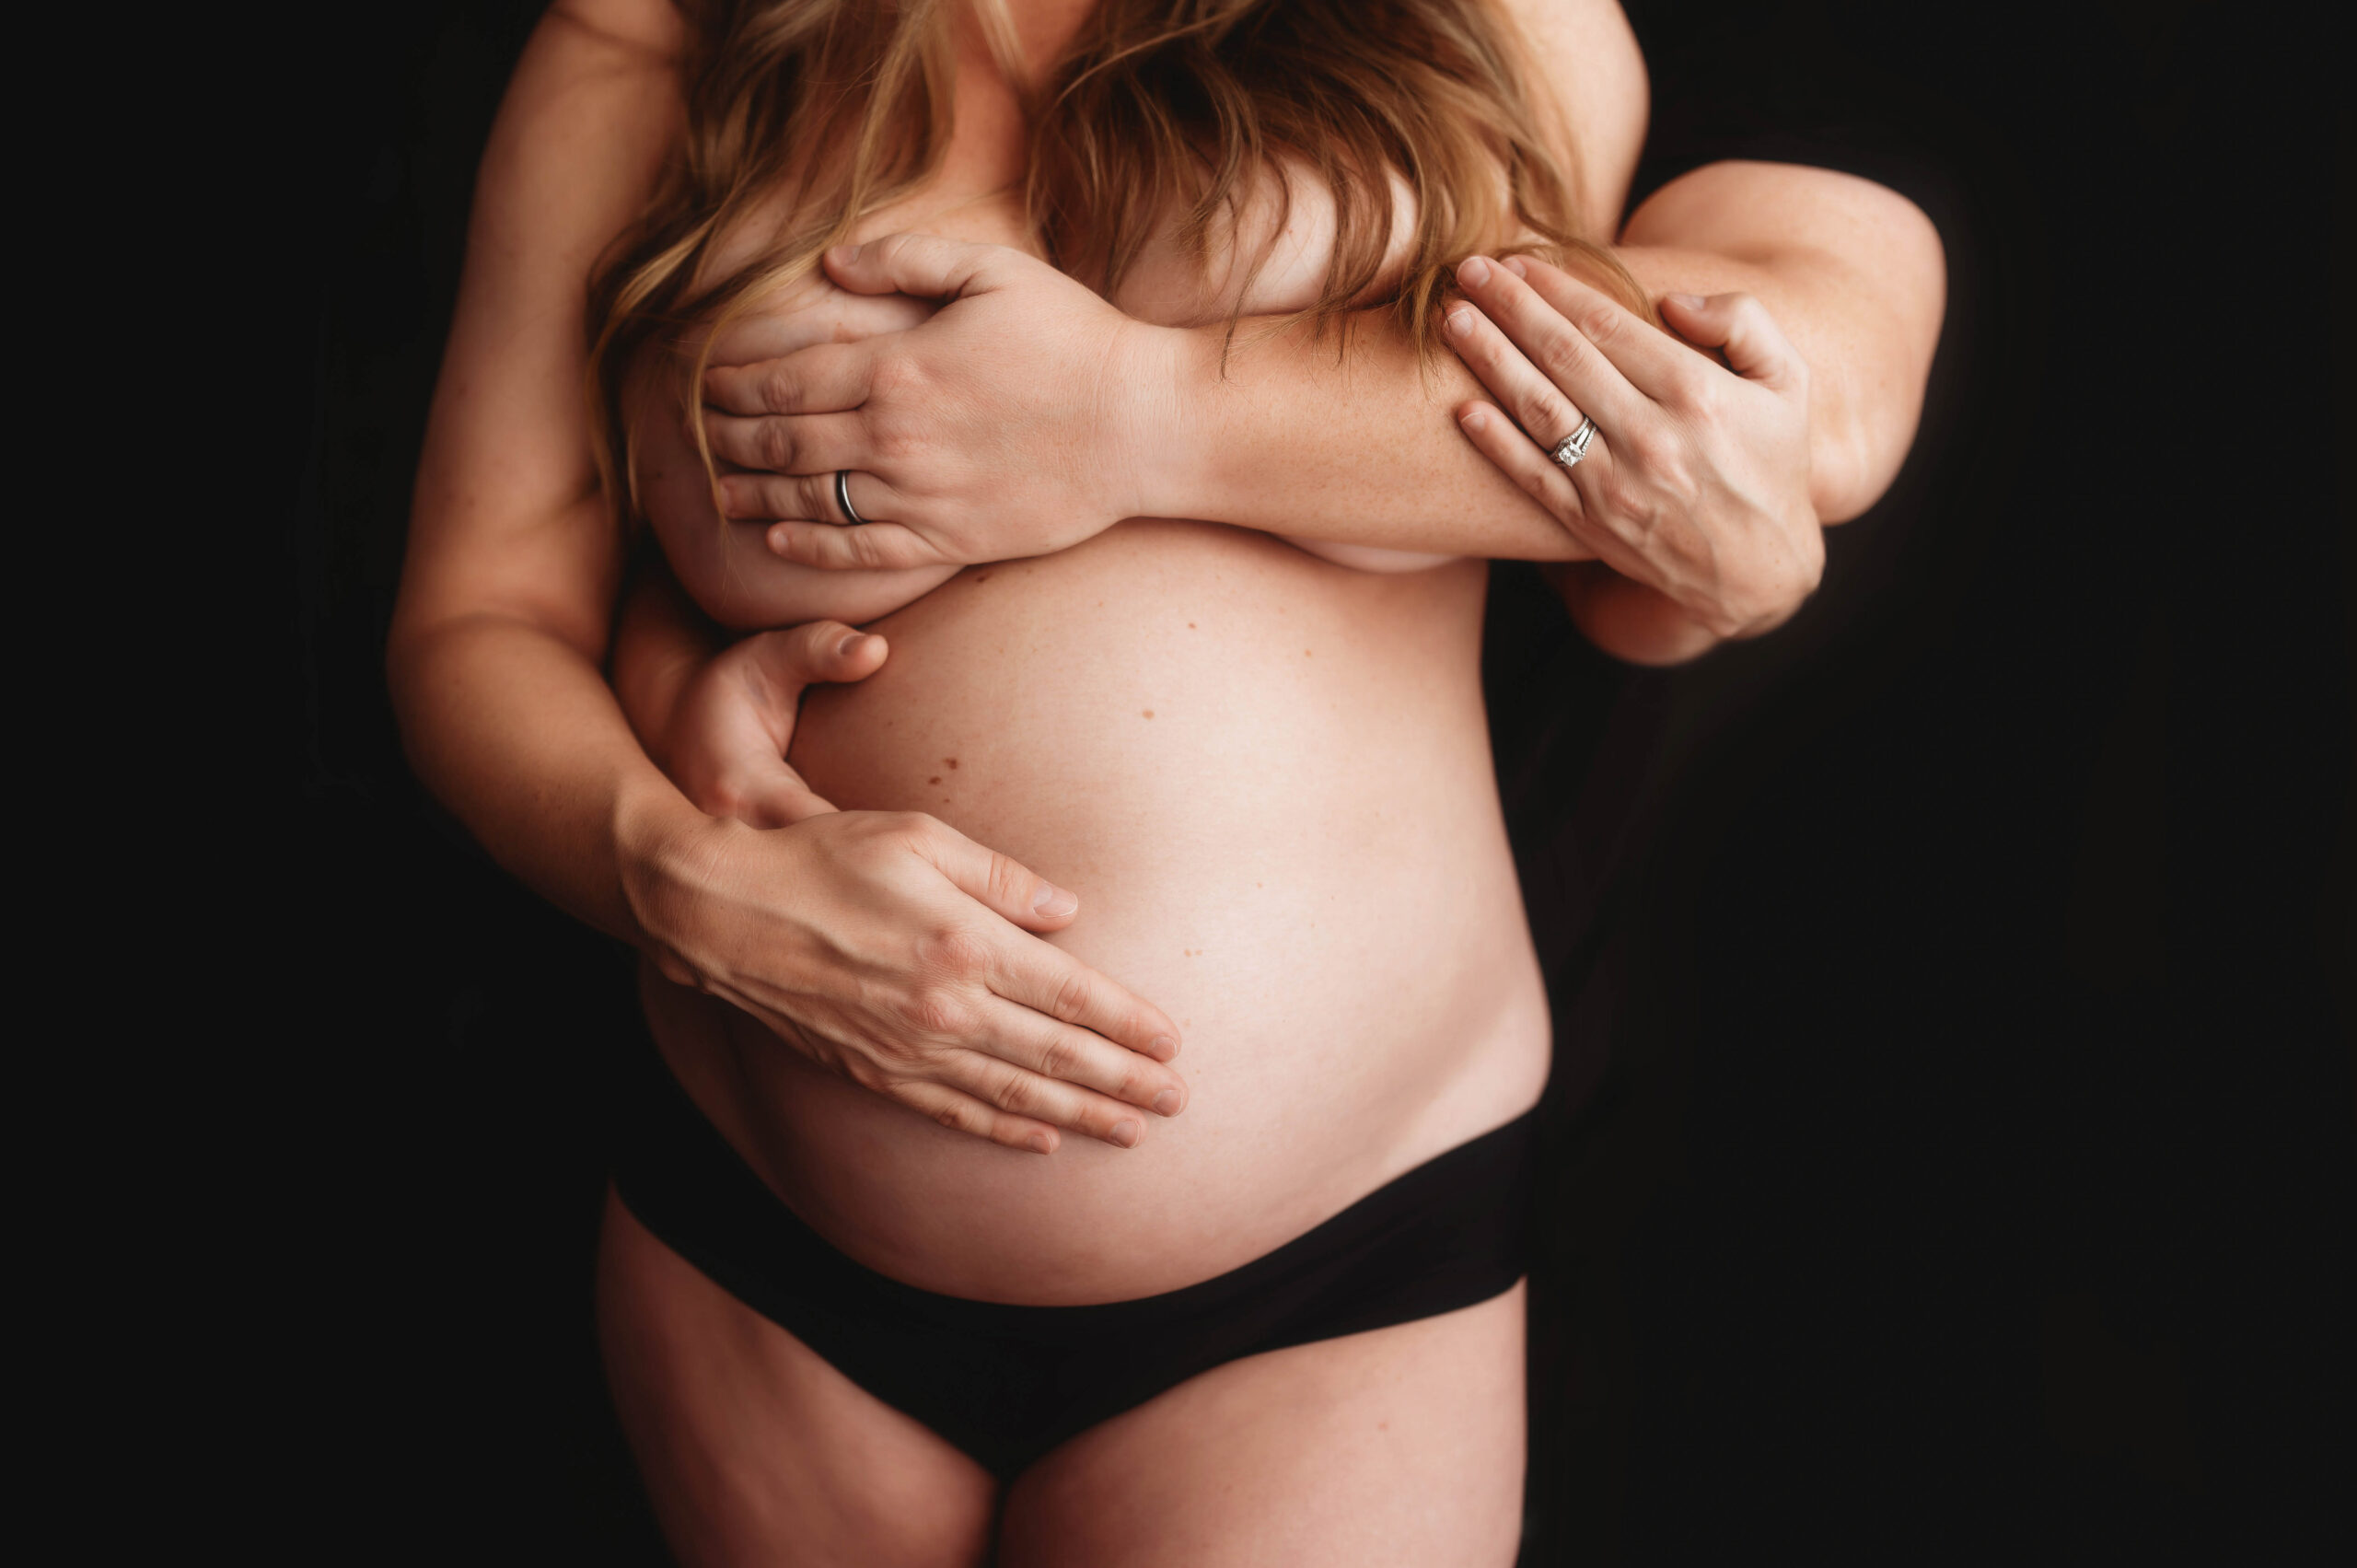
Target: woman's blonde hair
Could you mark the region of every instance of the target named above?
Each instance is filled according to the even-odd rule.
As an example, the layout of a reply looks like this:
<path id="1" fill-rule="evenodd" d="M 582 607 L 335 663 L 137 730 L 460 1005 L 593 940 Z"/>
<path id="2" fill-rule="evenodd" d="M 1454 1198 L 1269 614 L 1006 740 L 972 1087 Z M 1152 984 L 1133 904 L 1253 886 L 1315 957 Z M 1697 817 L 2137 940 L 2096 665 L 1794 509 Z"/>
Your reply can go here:
<path id="1" fill-rule="evenodd" d="M 1281 154 L 1298 159 L 1332 190 L 1338 232 L 1318 300 L 1303 313 L 1321 332 L 1354 309 L 1388 308 L 1422 352 L 1434 352 L 1435 319 L 1454 262 L 1481 249 L 1551 250 L 1650 317 L 1650 305 L 1616 260 L 1582 234 L 1562 113 L 1522 67 L 1523 42 L 1492 0 L 1102 0 L 1043 81 L 1026 81 L 1005 0 L 679 0 L 691 26 L 684 72 L 687 132 L 647 214 L 602 260 L 592 280 L 588 314 L 600 464 L 610 494 L 634 503 L 635 484 L 621 409 L 621 382 L 644 346 L 694 321 L 722 321 L 807 272 L 865 217 L 909 194 L 941 165 L 952 128 L 956 11 L 970 3 L 993 53 L 1024 98 L 1029 127 L 1028 220 L 1051 262 L 1109 296 L 1168 215 L 1182 212 L 1178 241 L 1202 257 L 1223 213 L 1237 212 L 1251 182 Z M 785 219 L 760 252 L 718 277 L 705 276 L 719 246 L 781 195 Z M 1404 267 L 1386 277 L 1397 175 L 1415 202 Z M 708 350 L 698 352 L 681 389 L 692 400 Z"/>

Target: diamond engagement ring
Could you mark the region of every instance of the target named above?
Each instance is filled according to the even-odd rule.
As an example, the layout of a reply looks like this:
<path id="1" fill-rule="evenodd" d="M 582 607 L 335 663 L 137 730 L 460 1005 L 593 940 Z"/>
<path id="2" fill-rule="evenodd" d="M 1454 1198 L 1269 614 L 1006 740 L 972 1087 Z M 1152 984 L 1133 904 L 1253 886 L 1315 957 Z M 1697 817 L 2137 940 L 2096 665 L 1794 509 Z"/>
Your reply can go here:
<path id="1" fill-rule="evenodd" d="M 1550 456 L 1555 462 L 1566 470 L 1573 468 L 1585 457 L 1588 446 L 1596 433 L 1597 428 L 1592 417 L 1585 417 L 1577 430 L 1569 436 L 1551 451 Z"/>
<path id="2" fill-rule="evenodd" d="M 848 490 L 848 470 L 837 470 L 835 477 L 835 497 L 847 523 L 853 526 L 863 525 L 865 521 L 853 507 Z"/>

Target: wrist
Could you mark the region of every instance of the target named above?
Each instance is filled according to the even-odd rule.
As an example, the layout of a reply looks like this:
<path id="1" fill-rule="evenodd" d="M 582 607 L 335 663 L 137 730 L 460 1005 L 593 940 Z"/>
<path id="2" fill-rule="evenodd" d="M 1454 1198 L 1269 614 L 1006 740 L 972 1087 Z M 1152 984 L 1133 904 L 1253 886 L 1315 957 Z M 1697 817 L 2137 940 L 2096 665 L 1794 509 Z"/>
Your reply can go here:
<path id="1" fill-rule="evenodd" d="M 699 894 L 717 859 L 714 833 L 730 826 L 698 810 L 668 778 L 649 768 L 644 778 L 635 779 L 616 792 L 612 819 L 615 866 L 623 903 L 633 920 L 633 944 L 656 957 L 679 950 L 686 935 L 686 921 L 704 902 Z"/>
<path id="2" fill-rule="evenodd" d="M 1132 499 L 1126 516 L 1186 518 L 1199 515 L 1195 496 L 1202 471 L 1202 447 L 1197 360 L 1202 357 L 1201 331 L 1132 321 L 1124 329 L 1126 343 L 1119 374 L 1125 415 L 1119 424 L 1127 450 L 1125 468 Z"/>

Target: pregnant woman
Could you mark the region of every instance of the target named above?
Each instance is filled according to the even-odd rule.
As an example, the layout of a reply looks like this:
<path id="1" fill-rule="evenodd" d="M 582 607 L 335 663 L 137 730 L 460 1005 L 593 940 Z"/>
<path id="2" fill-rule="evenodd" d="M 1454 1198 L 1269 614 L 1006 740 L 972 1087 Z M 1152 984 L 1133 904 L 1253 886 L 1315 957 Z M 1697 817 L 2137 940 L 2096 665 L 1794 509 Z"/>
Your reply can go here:
<path id="1" fill-rule="evenodd" d="M 1904 455 L 1937 319 L 1937 242 L 1903 202 L 1840 177 L 1735 166 L 1689 176 L 1631 217 L 1610 258 L 1573 242 L 1611 233 L 1643 131 L 1643 64 L 1610 4 L 842 5 L 560 4 L 528 49 L 485 159 L 461 302 L 430 432 L 390 668 L 420 772 L 519 876 L 649 954 L 647 1068 L 600 1258 L 600 1318 L 616 1399 L 674 1550 L 690 1562 L 1509 1562 L 1520 1511 L 1522 1330 L 1514 1209 L 1550 1033 L 1492 780 L 1477 669 L 1486 555 L 1566 562 L 1566 602 L 1608 649 L 1662 659 L 1773 623 L 1815 582 L 1817 524 L 1862 510 Z M 641 508 L 684 588 L 721 625 L 772 632 L 719 656 L 660 582 L 631 598 L 612 672 L 646 748 L 598 674 L 623 575 L 625 527 Z M 1452 273 L 1468 293 L 1444 330 L 1498 400 L 1418 342 Z M 1590 275 L 1480 257 L 1551 242 Z M 583 406 L 587 305 L 610 424 Z M 1689 343 L 1648 325 L 1630 273 Z"/>

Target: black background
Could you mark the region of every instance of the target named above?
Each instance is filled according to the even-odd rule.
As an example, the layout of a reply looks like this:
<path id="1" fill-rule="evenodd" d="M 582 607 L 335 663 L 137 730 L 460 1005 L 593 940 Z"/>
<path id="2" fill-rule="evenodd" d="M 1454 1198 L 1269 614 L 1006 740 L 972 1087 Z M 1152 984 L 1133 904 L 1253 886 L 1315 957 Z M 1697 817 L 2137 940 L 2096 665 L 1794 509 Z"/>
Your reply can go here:
<path id="1" fill-rule="evenodd" d="M 2298 1562 L 2347 1549 L 2351 1293 L 2352 529 L 2342 459 L 2350 430 L 2350 91 L 2324 42 L 2239 6 L 2108 6 L 1631 5 L 1655 86 L 1644 186 L 1723 155 L 1825 162 L 1886 180 L 1930 211 L 1949 244 L 1952 299 L 1922 438 L 1887 503 L 1833 535 L 1826 587 L 1787 629 L 1672 673 L 1622 671 L 1585 650 L 1523 568 L 1498 572 L 1488 658 L 1500 768 L 1560 1023 L 1553 1138 L 1535 1283 L 1529 1563 L 1701 1562 L 1774 1551 L 1854 1562 Z M 281 1087 L 315 1109 L 277 1193 L 299 1267 L 284 1344 L 300 1347 L 310 1497 L 330 1558 L 662 1562 L 597 1373 L 587 1296 L 614 1019 L 629 1004 L 626 958 L 505 879 L 407 776 L 378 668 L 422 421 L 451 305 L 475 157 L 535 4 L 442 2 L 314 26 L 299 299 L 313 335 L 312 440 L 286 541 L 296 608 L 284 668 L 296 867 Z"/>

